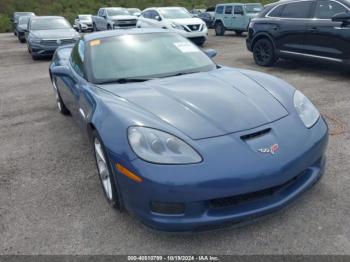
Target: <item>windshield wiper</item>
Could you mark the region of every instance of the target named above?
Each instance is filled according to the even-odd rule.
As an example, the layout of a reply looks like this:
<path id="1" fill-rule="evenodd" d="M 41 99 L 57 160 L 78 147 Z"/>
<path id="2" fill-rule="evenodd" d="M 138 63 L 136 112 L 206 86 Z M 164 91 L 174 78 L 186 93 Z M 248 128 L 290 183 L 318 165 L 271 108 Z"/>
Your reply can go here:
<path id="1" fill-rule="evenodd" d="M 120 78 L 118 79 L 109 80 L 101 82 L 97 83 L 99 84 L 107 84 L 118 83 L 122 84 L 136 82 L 143 82 L 148 81 L 153 79 L 151 78 Z"/>
<path id="2" fill-rule="evenodd" d="M 167 75 L 162 77 L 163 78 L 170 77 L 179 76 L 198 73 L 202 72 L 200 71 L 192 71 L 190 72 L 182 72 L 171 75 Z"/>

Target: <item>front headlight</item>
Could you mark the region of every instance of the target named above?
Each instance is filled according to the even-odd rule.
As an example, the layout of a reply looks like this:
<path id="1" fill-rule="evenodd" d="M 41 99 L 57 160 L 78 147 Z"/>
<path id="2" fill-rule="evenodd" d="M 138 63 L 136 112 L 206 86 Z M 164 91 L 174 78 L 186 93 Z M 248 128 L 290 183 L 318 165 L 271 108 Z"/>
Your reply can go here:
<path id="1" fill-rule="evenodd" d="M 172 135 L 165 132 L 150 128 L 144 127 L 130 127 L 128 130 L 128 139 L 131 147 L 135 154 L 142 159 L 149 162 L 161 164 L 185 164 L 198 163 L 202 161 L 201 157 L 193 148 L 183 141 L 176 137 Z"/>
<path id="2" fill-rule="evenodd" d="M 294 94 L 294 105 L 301 119 L 306 127 L 309 128 L 313 126 L 317 121 L 319 119 L 320 115 L 319 111 L 316 108 L 306 96 L 298 90 L 296 90 Z"/>
<path id="3" fill-rule="evenodd" d="M 172 23 L 171 26 L 175 29 L 180 30 L 184 30 L 184 27 L 175 23 Z"/>
<path id="4" fill-rule="evenodd" d="M 30 38 L 30 40 L 29 40 L 31 43 L 40 44 L 41 40 L 42 39 L 34 38 Z"/>

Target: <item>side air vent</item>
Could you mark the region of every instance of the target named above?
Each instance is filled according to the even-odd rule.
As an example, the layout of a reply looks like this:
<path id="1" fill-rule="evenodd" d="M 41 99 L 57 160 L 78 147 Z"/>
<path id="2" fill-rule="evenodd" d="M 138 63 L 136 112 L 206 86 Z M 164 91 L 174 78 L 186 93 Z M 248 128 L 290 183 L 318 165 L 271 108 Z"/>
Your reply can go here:
<path id="1" fill-rule="evenodd" d="M 242 141 L 243 140 L 247 140 L 255 138 L 260 137 L 270 132 L 271 130 L 271 128 L 269 128 L 256 132 L 249 134 L 248 134 L 241 136 Z"/>

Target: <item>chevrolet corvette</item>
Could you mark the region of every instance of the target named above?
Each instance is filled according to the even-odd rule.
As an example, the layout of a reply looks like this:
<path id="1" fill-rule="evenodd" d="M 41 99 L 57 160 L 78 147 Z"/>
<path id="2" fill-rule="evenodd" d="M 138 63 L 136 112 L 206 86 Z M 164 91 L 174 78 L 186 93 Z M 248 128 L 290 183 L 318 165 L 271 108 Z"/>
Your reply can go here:
<path id="1" fill-rule="evenodd" d="M 215 50 L 203 51 L 181 35 L 162 29 L 131 29 L 99 32 L 82 36 L 76 44 L 59 47 L 55 52 L 49 71 L 58 108 L 61 113 L 73 117 L 91 142 L 96 162 L 98 176 L 106 199 L 114 207 L 126 210 L 148 226 L 162 231 L 197 231 L 250 221 L 278 210 L 297 198 L 319 180 L 325 170 L 325 155 L 328 139 L 327 125 L 317 109 L 304 94 L 282 80 L 264 73 L 218 65 L 212 59 L 216 54 Z"/>

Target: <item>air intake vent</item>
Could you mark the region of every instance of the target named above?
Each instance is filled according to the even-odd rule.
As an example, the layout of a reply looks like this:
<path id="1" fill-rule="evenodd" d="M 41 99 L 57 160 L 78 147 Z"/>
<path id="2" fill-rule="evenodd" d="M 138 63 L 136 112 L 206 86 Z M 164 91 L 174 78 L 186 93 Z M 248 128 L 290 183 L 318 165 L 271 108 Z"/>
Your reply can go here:
<path id="1" fill-rule="evenodd" d="M 242 141 L 243 140 L 247 140 L 255 138 L 260 137 L 270 132 L 271 130 L 271 128 L 268 128 L 260 131 L 245 135 L 241 136 Z"/>

